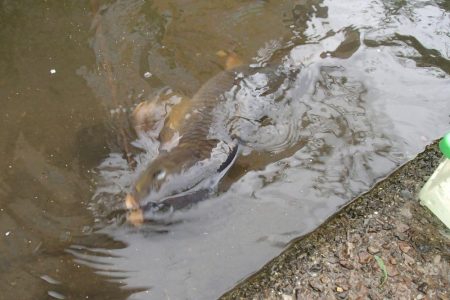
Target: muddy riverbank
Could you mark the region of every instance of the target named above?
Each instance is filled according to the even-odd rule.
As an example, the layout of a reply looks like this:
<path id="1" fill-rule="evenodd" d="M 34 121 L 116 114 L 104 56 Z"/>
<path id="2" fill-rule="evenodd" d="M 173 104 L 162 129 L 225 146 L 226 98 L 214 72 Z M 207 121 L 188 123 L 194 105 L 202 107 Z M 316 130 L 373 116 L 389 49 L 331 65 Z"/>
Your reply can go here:
<path id="1" fill-rule="evenodd" d="M 450 231 L 418 201 L 417 196 L 419 190 L 438 164 L 441 155 L 435 143 L 366 193 L 357 198 L 313 232 L 292 242 L 284 252 L 267 264 L 259 271 L 222 296 L 222 299 L 308 299 L 324 297 L 328 299 L 449 299 L 450 257 Z"/>

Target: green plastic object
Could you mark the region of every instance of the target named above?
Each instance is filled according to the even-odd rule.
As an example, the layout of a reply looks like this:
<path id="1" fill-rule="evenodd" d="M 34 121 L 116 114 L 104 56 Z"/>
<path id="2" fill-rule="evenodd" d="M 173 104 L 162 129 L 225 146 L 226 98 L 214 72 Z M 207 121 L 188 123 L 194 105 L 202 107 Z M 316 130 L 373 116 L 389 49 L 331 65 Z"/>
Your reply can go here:
<path id="1" fill-rule="evenodd" d="M 445 157 L 450 159 L 450 132 L 446 134 L 439 143 L 439 147 L 441 151 L 444 155 Z"/>
<path id="2" fill-rule="evenodd" d="M 439 147 L 444 156 L 438 167 L 427 181 L 419 193 L 420 203 L 429 208 L 432 213 L 436 216 L 450 229 L 450 133 L 447 133 L 439 143 Z"/>

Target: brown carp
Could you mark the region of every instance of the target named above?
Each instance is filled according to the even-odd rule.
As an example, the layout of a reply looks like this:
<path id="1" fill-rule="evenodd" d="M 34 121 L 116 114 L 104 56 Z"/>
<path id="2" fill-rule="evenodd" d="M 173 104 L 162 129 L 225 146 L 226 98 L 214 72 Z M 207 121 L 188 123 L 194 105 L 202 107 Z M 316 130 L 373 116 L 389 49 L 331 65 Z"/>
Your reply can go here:
<path id="1" fill-rule="evenodd" d="M 218 121 L 214 110 L 224 99 L 223 94 L 234 86 L 239 78 L 248 68 L 236 66 L 238 62 L 234 57 L 231 63 L 227 59 L 227 70 L 216 75 L 206 82 L 191 99 L 182 98 L 180 102 L 174 105 L 165 119 L 163 127 L 158 137 L 162 145 L 174 140 L 176 144 L 168 149 L 160 149 L 159 154 L 154 160 L 150 162 L 139 176 L 125 200 L 127 208 L 132 211 L 128 219 L 133 223 L 137 224 L 143 221 L 143 211 L 155 204 L 165 203 L 175 208 L 180 208 L 203 199 L 214 188 L 236 159 L 238 152 L 238 142 L 235 138 L 228 134 L 226 129 L 214 131 L 210 130 Z M 146 131 L 154 124 L 147 124 L 148 113 L 158 114 L 158 107 L 153 102 L 140 104 L 136 109 L 134 114 L 137 121 L 137 130 Z M 165 113 L 160 111 L 160 115 Z"/>
<path id="2" fill-rule="evenodd" d="M 260 67 L 236 66 L 237 62 L 228 64 L 231 69 L 219 73 L 207 81 L 192 98 L 178 97 L 179 102 L 171 106 L 170 112 L 166 112 L 167 106 L 153 102 L 145 103 L 137 107 L 135 114 L 138 130 L 144 131 L 157 127 L 153 120 L 164 119 L 164 124 L 160 128 L 158 138 L 160 145 L 158 156 L 146 166 L 134 184 L 125 201 L 127 207 L 131 212 L 128 219 L 136 225 L 144 220 L 143 212 L 154 208 L 158 211 L 162 207 L 181 208 L 206 198 L 213 191 L 217 188 L 218 184 L 237 159 L 241 148 L 253 149 L 250 145 L 255 137 L 244 129 L 244 139 L 241 128 L 238 124 L 240 119 L 254 127 L 271 125 L 271 119 L 262 114 L 258 117 L 249 119 L 241 114 L 239 104 L 248 97 L 258 100 L 252 104 L 262 106 L 250 108 L 250 110 L 263 108 L 271 101 L 275 103 L 284 99 L 285 92 L 291 80 L 295 79 L 296 68 L 285 70 L 286 66 L 277 64 Z M 272 152 L 269 148 L 268 158 L 260 161 L 264 163 L 285 155 L 285 151 Z M 151 129 L 149 133 L 159 131 Z M 153 114 L 155 118 L 147 117 Z"/>

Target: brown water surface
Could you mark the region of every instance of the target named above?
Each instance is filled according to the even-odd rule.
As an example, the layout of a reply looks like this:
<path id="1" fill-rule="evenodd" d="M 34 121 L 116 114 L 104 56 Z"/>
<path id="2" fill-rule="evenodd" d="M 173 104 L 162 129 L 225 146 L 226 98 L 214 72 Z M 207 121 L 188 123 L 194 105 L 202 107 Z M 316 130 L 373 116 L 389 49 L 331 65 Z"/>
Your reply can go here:
<path id="1" fill-rule="evenodd" d="M 0 234 L 0 299 L 213 299 L 280 252 L 290 240 L 312 230 L 343 205 L 450 129 L 450 35 L 450 13 L 445 1 L 192 1 L 188 0 L 32 1 L 0 1 Z M 225 52 L 235 52 L 249 69 L 257 70 L 223 93 L 223 100 L 214 112 L 217 122 L 210 130 L 234 130 L 244 142 L 241 155 L 222 183 L 220 192 L 192 207 L 138 228 L 123 223 L 123 198 L 137 176 L 155 156 L 159 145 L 153 138 L 136 136 L 130 125 L 130 113 L 139 102 L 156 100 L 156 95 L 191 97 L 208 80 L 223 70 Z M 137 161 L 135 170 L 131 156 L 127 159 L 123 153 L 133 154 Z M 232 127 L 220 126 L 233 118 Z"/>

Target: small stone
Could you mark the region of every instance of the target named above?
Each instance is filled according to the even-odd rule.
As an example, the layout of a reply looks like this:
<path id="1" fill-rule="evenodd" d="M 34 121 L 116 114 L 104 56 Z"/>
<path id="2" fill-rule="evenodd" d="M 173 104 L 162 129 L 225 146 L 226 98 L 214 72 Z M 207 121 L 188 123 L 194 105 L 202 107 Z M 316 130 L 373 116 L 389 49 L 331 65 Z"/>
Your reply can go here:
<path id="1" fill-rule="evenodd" d="M 429 222 L 426 218 L 422 218 L 419 220 L 420 222 L 421 223 L 424 225 L 428 224 Z"/>
<path id="2" fill-rule="evenodd" d="M 345 268 L 350 270 L 354 269 L 354 266 L 351 264 L 352 263 L 346 260 L 340 260 L 339 263 L 341 266 Z"/>
<path id="3" fill-rule="evenodd" d="M 336 256 L 332 256 L 327 258 L 327 262 L 331 264 L 335 264 L 338 263 L 338 258 L 334 257 Z"/>
<path id="4" fill-rule="evenodd" d="M 370 261 L 371 257 L 371 256 L 368 252 L 364 251 L 363 251 L 358 254 L 359 259 L 359 263 L 362 264 L 366 264 Z"/>
<path id="5" fill-rule="evenodd" d="M 394 277 L 399 275 L 399 273 L 396 267 L 390 264 L 386 264 L 386 270 L 389 277 Z"/>
<path id="6" fill-rule="evenodd" d="M 433 259 L 433 263 L 435 264 L 439 264 L 441 260 L 441 256 L 440 255 L 436 255 Z"/>
<path id="7" fill-rule="evenodd" d="M 349 257 L 348 256 L 346 249 L 343 246 L 340 250 L 335 253 L 335 256 L 340 259 L 338 260 L 343 260 Z"/>
<path id="8" fill-rule="evenodd" d="M 336 286 L 336 290 L 339 294 L 340 293 L 344 291 L 343 288 L 338 286 L 337 288 Z"/>
<path id="9" fill-rule="evenodd" d="M 338 293 L 337 295 L 339 299 L 348 299 L 348 292 L 340 292 L 342 293 Z"/>
<path id="10" fill-rule="evenodd" d="M 411 191 L 407 190 L 403 190 L 401 191 L 400 192 L 400 196 L 403 198 L 409 200 L 407 199 L 412 199 L 413 194 L 412 193 Z"/>
<path id="11" fill-rule="evenodd" d="M 373 255 L 379 253 L 380 251 L 380 249 L 376 247 L 372 246 L 369 246 L 367 249 L 368 252 Z"/>
<path id="12" fill-rule="evenodd" d="M 325 284 L 327 284 L 329 282 L 329 278 L 325 276 L 321 276 L 320 281 Z"/>
<path id="13" fill-rule="evenodd" d="M 422 243 L 417 245 L 417 249 L 421 252 L 425 253 L 430 251 L 431 249 L 431 248 L 428 244 Z"/>
<path id="14" fill-rule="evenodd" d="M 320 264 L 314 264 L 314 266 L 313 264 L 309 270 L 310 272 L 317 273 L 321 271 L 322 267 Z"/>
<path id="15" fill-rule="evenodd" d="M 426 294 L 427 290 L 428 290 L 428 286 L 427 283 L 424 282 L 420 284 L 419 283 L 418 290 L 424 294 Z"/>
<path id="16" fill-rule="evenodd" d="M 372 300 L 376 300 L 380 299 L 379 295 L 377 295 L 379 294 L 373 291 L 369 291 L 368 294 L 368 299 Z"/>
<path id="17" fill-rule="evenodd" d="M 391 257 L 389 260 L 390 264 L 395 265 L 397 265 L 397 262 L 395 258 Z"/>
<path id="18" fill-rule="evenodd" d="M 372 233 L 376 233 L 382 230 L 383 229 L 382 225 L 377 223 L 378 224 L 373 224 L 369 225 L 368 230 L 367 228 L 367 232 Z"/>
<path id="19" fill-rule="evenodd" d="M 405 207 L 406 208 L 402 208 L 400 211 L 401 215 L 408 219 L 412 218 L 412 214 L 410 210 L 410 209 Z"/>
<path id="20" fill-rule="evenodd" d="M 415 264 L 415 260 L 410 256 L 405 253 L 403 255 L 405 262 L 407 265 L 411 265 Z"/>
<path id="21" fill-rule="evenodd" d="M 439 291 L 438 289 L 437 294 L 437 296 L 439 300 L 446 300 L 450 299 L 448 297 L 448 293 L 445 291 Z"/>
<path id="22" fill-rule="evenodd" d="M 410 227 L 407 225 L 403 223 L 399 223 L 399 225 L 398 223 L 396 227 L 397 231 L 398 231 L 402 233 L 403 233 L 409 229 Z"/>
<path id="23" fill-rule="evenodd" d="M 390 249 L 391 245 L 391 243 L 387 242 L 386 242 L 381 245 L 383 249 Z"/>
<path id="24" fill-rule="evenodd" d="M 408 239 L 408 235 L 404 233 L 400 232 L 396 232 L 394 233 L 395 237 L 396 237 L 400 240 L 403 241 L 407 241 Z"/>
<path id="25" fill-rule="evenodd" d="M 291 295 L 283 294 L 282 297 L 283 300 L 294 300 L 293 296 Z"/>
<path id="26" fill-rule="evenodd" d="M 382 225 L 382 229 L 385 230 L 391 230 L 395 228 L 394 225 L 386 223 Z"/>
<path id="27" fill-rule="evenodd" d="M 349 289 L 348 280 L 349 279 L 348 276 L 344 276 L 342 273 L 342 276 L 335 278 L 334 282 L 336 287 L 338 287 L 342 289 L 343 291 L 347 291 Z"/>
<path id="28" fill-rule="evenodd" d="M 407 253 L 411 248 L 408 243 L 403 242 L 399 242 L 398 245 L 399 245 L 399 249 L 404 253 Z"/>
<path id="29" fill-rule="evenodd" d="M 359 280 L 352 284 L 352 288 L 353 289 L 349 290 L 349 298 L 347 299 L 360 299 L 360 300 L 364 299 L 368 299 L 368 290 L 365 285 L 363 281 L 359 281 Z"/>
<path id="30" fill-rule="evenodd" d="M 312 288 L 316 291 L 321 292 L 323 291 L 323 285 L 317 280 L 311 280 L 310 279 L 309 284 L 311 287 Z"/>

